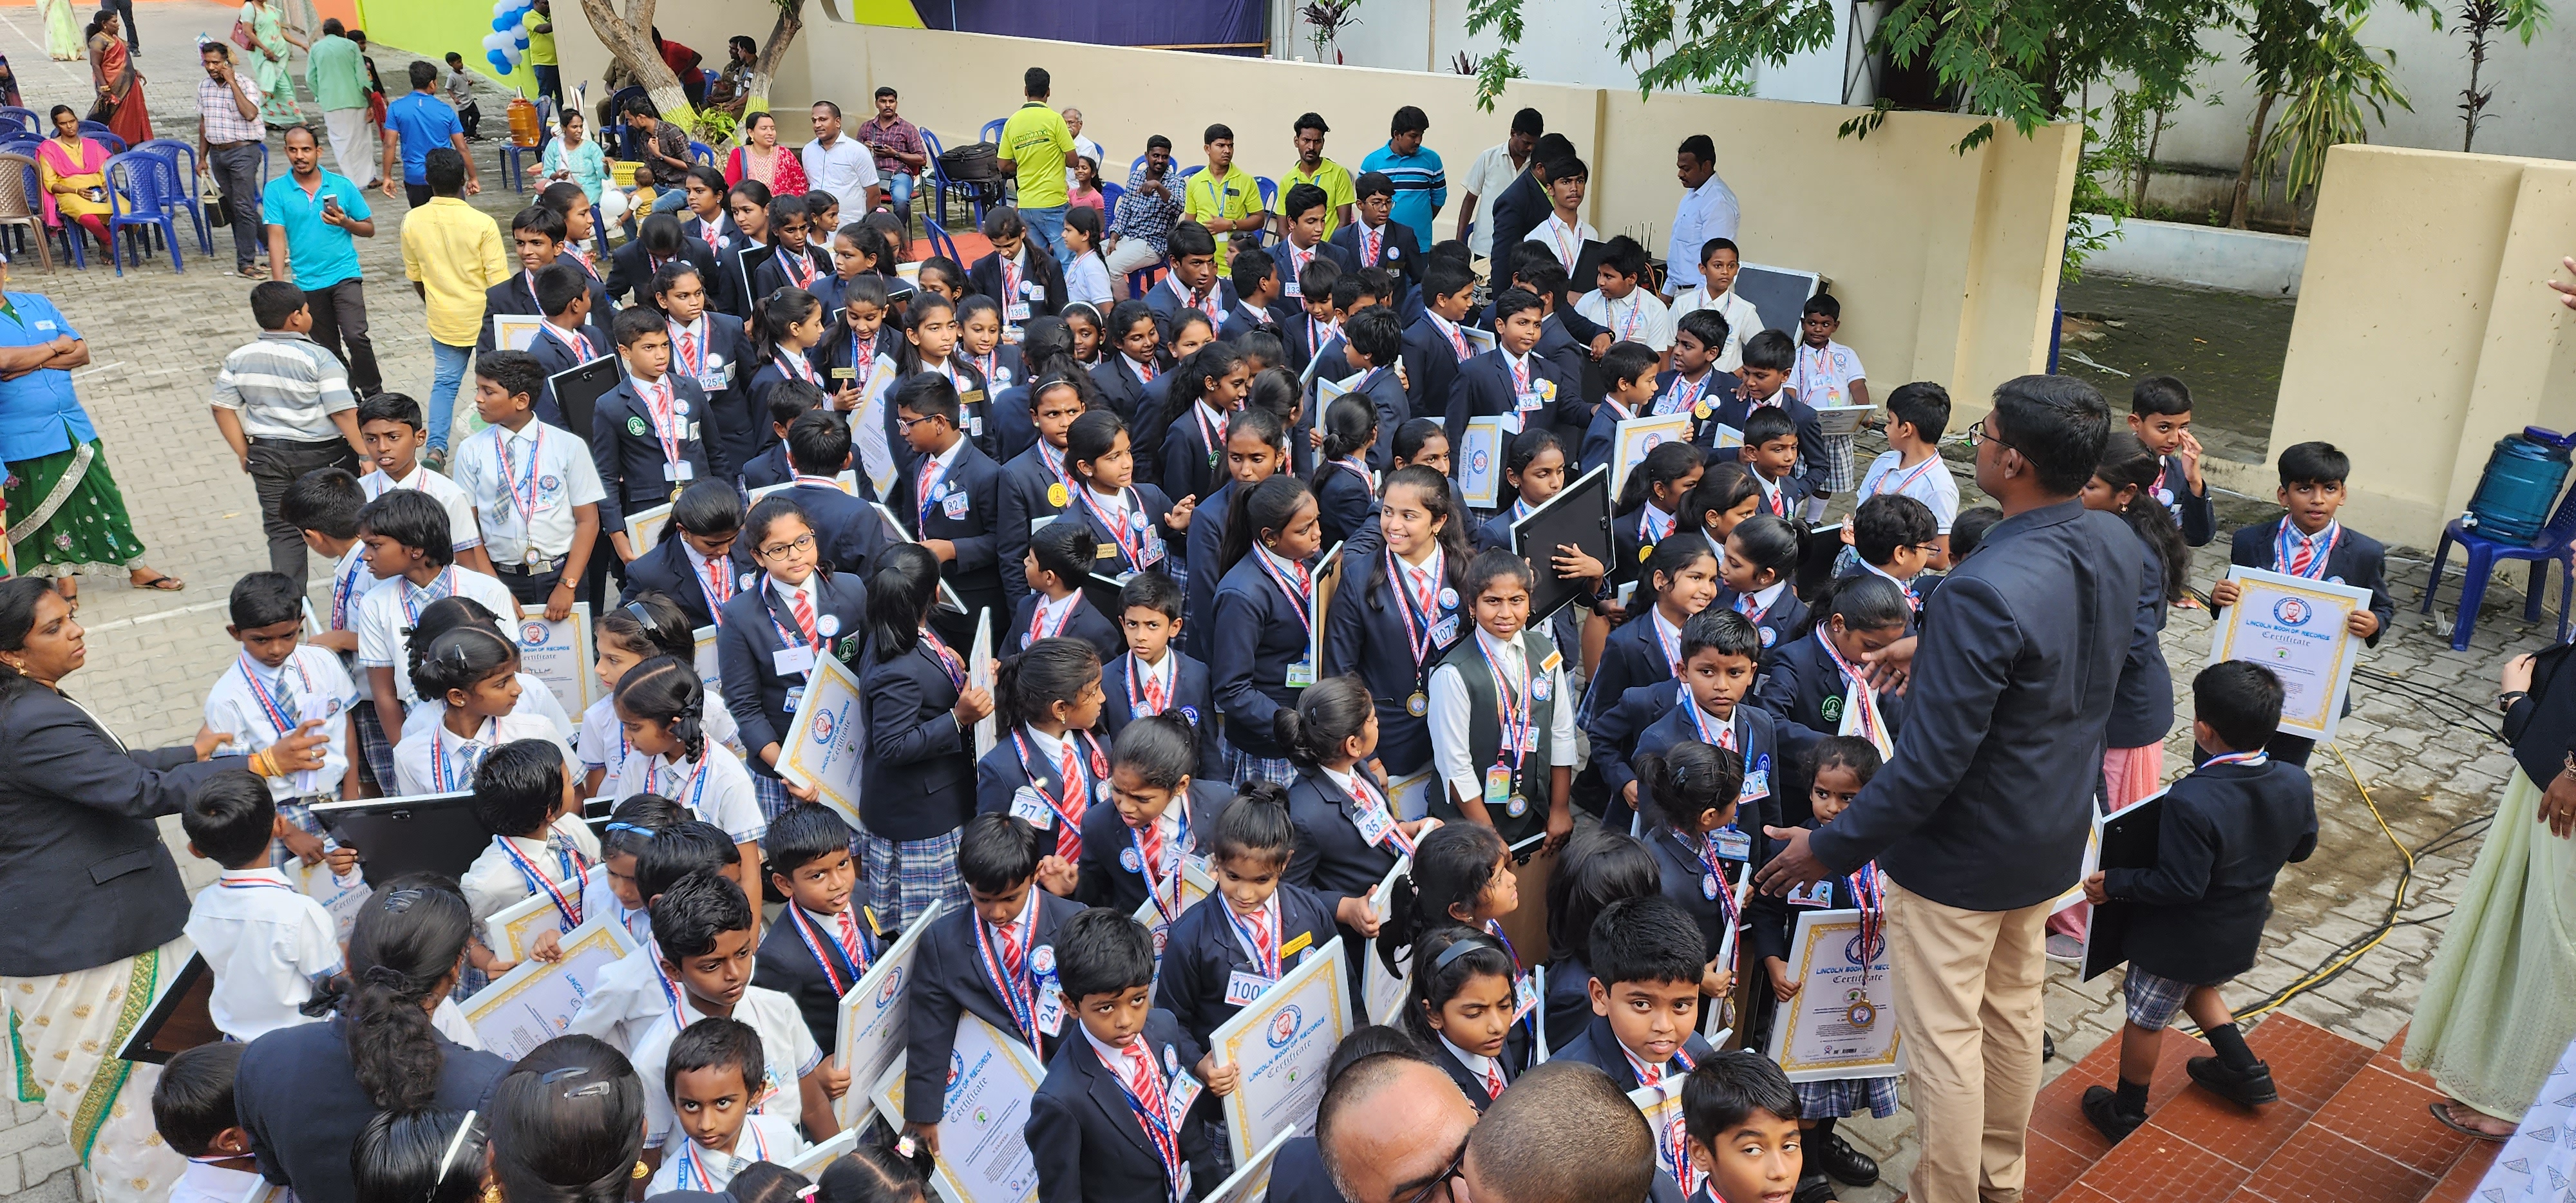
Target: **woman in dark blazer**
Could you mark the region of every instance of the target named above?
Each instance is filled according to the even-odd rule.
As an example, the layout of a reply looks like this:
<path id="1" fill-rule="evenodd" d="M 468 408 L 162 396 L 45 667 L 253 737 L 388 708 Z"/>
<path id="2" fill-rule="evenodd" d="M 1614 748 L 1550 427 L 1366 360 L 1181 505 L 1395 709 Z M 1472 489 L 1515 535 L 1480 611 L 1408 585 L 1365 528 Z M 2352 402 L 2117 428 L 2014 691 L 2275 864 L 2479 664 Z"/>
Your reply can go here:
<path id="1" fill-rule="evenodd" d="M 975 766 L 970 728 L 994 708 L 989 691 L 969 685 L 965 658 L 929 631 L 925 622 L 936 599 L 938 562 L 927 550 L 910 543 L 893 545 L 880 555 L 872 577 L 867 618 L 871 652 L 860 678 L 868 746 L 861 773 L 861 844 L 866 856 L 872 903 L 888 928 L 909 927 L 933 901 L 962 905 L 965 891 L 954 866 L 958 831 L 975 812 Z"/>
<path id="2" fill-rule="evenodd" d="M 864 663 L 869 594 L 854 575 L 825 572 L 818 565 L 821 538 L 794 499 L 775 494 L 752 508 L 740 536 L 764 571 L 726 602 L 717 642 L 725 703 L 740 728 L 755 789 L 766 818 L 775 815 L 797 791 L 780 780 L 775 765 L 810 676 L 812 657 L 828 654 L 851 668 Z M 806 632 L 791 600 L 801 591 L 814 610 L 814 630 Z"/>
<path id="3" fill-rule="evenodd" d="M 0 915 L 0 976 L 22 980 L 10 1003 L 22 1022 L 23 1073 L 57 1097 L 80 1100 L 103 1073 L 126 1086 L 110 1100 L 120 1110 L 149 1109 L 150 1075 L 127 1076 L 115 1056 L 144 1012 L 115 1002 L 138 976 L 166 982 L 186 964 L 187 949 L 177 946 L 191 903 L 153 819 L 180 812 L 191 793 L 209 779 L 250 766 L 282 773 L 320 767 L 321 715 L 254 757 L 207 758 L 219 746 L 211 734 L 201 734 L 194 746 L 131 750 L 60 684 L 85 663 L 84 634 L 68 603 L 42 578 L 0 580 Z M 74 1148 L 135 1158 L 151 1158 L 141 1141 L 151 1128 L 92 1123 L 73 1132 Z M 169 1179 L 182 1167 L 171 1158 Z"/>

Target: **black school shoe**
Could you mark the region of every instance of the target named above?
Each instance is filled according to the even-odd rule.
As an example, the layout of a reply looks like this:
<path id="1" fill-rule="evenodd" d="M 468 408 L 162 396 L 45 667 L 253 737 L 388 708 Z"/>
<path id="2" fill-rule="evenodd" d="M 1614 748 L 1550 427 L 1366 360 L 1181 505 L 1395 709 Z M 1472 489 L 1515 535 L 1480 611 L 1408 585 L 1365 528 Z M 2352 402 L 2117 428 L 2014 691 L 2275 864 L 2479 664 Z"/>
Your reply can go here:
<path id="1" fill-rule="evenodd" d="M 1838 1132 L 1826 1135 L 1822 1140 L 1806 1142 L 1804 1146 L 1805 1166 L 1851 1186 L 1864 1187 L 1873 1185 L 1879 1180 L 1880 1168 L 1875 1160 L 1854 1148 Z"/>
<path id="2" fill-rule="evenodd" d="M 2108 1087 L 2095 1086 L 2087 1088 L 2081 1100 L 2081 1109 L 2090 1123 L 2115 1145 L 2145 1123 L 2145 1114 L 2129 1114 L 2118 1107 L 2116 1093 Z"/>
<path id="3" fill-rule="evenodd" d="M 2185 1065 L 2188 1075 L 2205 1089 L 2248 1108 L 2274 1103 L 2279 1097 L 2266 1062 L 2258 1061 L 2250 1069 L 2240 1070 L 2229 1067 L 2214 1056 L 2190 1058 Z"/>
<path id="4" fill-rule="evenodd" d="M 1839 1203 L 1830 1179 L 1821 1173 L 1802 1177 L 1792 1199 L 1792 1203 Z"/>

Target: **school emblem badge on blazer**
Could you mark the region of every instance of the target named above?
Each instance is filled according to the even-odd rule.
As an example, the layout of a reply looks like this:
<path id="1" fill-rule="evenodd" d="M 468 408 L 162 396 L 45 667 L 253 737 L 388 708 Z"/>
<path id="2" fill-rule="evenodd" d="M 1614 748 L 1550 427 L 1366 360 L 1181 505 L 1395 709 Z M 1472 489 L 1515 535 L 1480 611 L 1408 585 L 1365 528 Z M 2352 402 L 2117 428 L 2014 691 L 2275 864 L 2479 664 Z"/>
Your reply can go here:
<path id="1" fill-rule="evenodd" d="M 1840 723 L 1845 698 L 1839 694 L 1832 694 L 1823 699 L 1820 708 L 1821 718 L 1828 723 Z"/>

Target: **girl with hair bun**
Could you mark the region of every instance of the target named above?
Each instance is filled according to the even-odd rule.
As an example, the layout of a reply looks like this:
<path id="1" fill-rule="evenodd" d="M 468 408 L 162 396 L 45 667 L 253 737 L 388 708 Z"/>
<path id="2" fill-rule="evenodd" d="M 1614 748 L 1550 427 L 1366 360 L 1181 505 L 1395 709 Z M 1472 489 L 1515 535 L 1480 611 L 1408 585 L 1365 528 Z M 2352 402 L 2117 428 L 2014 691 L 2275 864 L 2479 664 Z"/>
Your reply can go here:
<path id="1" fill-rule="evenodd" d="M 1286 878 L 1293 884 L 1332 896 L 1365 895 L 1371 891 L 1439 820 L 1402 817 L 1385 783 L 1369 765 L 1378 750 L 1380 721 L 1368 684 L 1356 674 L 1327 679 L 1302 692 L 1295 710 L 1281 720 L 1290 758 L 1299 765 L 1298 780 L 1288 787 L 1288 805 L 1296 839 Z M 1340 931 L 1355 973 L 1367 951 L 1366 933 L 1346 924 Z"/>
<path id="2" fill-rule="evenodd" d="M 1417 846 L 1409 872 L 1398 877 L 1384 906 L 1389 917 L 1374 951 L 1389 974 L 1407 973 L 1407 956 L 1413 968 L 1424 964 L 1422 942 L 1427 934 L 1446 925 L 1461 925 L 1482 933 L 1502 949 L 1512 965 L 1515 1018 L 1529 1018 L 1528 1031 L 1540 1022 L 1538 993 L 1518 964 L 1517 952 L 1502 931 L 1501 919 L 1518 910 L 1520 895 L 1511 852 L 1490 826 L 1450 821 L 1425 834 Z M 1514 1041 L 1527 1041 L 1527 1031 L 1516 1030 Z"/>
<path id="3" fill-rule="evenodd" d="M 412 1112 L 381 1112 L 370 1119 L 358 1135 L 351 1157 L 356 1203 L 474 1203 L 479 1197 L 488 1141 L 482 1114 L 471 1111 L 428 1110 Z"/>
<path id="4" fill-rule="evenodd" d="M 702 714 L 707 701 L 704 686 L 690 661 L 661 655 L 624 674 L 612 696 L 615 710 L 631 750 L 609 793 L 616 798 L 648 793 L 671 799 L 697 819 L 724 830 L 735 842 L 741 857 L 734 874 L 748 897 L 760 898 L 758 841 L 766 829 L 766 819 L 759 808 L 749 772 L 731 751 L 708 739 Z"/>
<path id="5" fill-rule="evenodd" d="M 1210 626 L 1215 627 L 1210 668 L 1216 702 L 1224 714 L 1230 776 L 1237 786 L 1256 779 L 1284 783 L 1294 779 L 1294 770 L 1277 735 L 1279 716 L 1293 708 L 1298 693 L 1319 677 L 1313 651 L 1317 617 L 1314 582 L 1321 542 L 1319 511 L 1309 488 L 1292 477 L 1280 474 L 1234 494 L 1222 553 L 1223 577 L 1216 590 Z"/>
<path id="6" fill-rule="evenodd" d="M 1171 925 L 1158 980 L 1156 1003 L 1173 1014 L 1204 1048 L 1211 1033 L 1304 958 L 1320 955 L 1342 925 L 1372 937 L 1380 925 L 1366 895 L 1326 895 L 1284 881 L 1297 838 L 1285 787 L 1272 781 L 1250 782 L 1215 820 L 1214 849 L 1208 864 L 1218 895 L 1186 910 Z M 1211 1080 L 1208 1086 L 1220 1092 L 1229 1088 Z"/>
<path id="7" fill-rule="evenodd" d="M 594 625 L 596 652 L 593 671 L 603 693 L 581 716 L 581 749 L 585 774 L 580 792 L 585 797 L 597 795 L 603 782 L 617 778 L 632 750 L 615 712 L 612 693 L 627 672 L 656 656 L 672 656 L 694 664 L 696 643 L 688 615 L 667 595 L 656 590 L 643 590 L 600 616 Z M 708 738 L 741 753 L 739 725 L 720 698 L 709 695 L 703 716 Z"/>
<path id="8" fill-rule="evenodd" d="M 571 774 L 579 765 L 552 722 L 520 704 L 524 691 L 517 644 L 484 625 L 465 623 L 431 639 L 412 639 L 410 675 L 422 697 L 439 699 L 445 706 L 433 721 L 413 721 L 394 751 L 397 791 L 401 796 L 471 791 L 476 768 L 491 750 L 519 739 L 542 739 L 560 749 Z"/>
<path id="9" fill-rule="evenodd" d="M 647 1085 L 624 1055 L 594 1037 L 573 1035 L 549 1040 L 521 1059 L 491 1091 L 491 1153 L 488 1171 L 502 1203 L 622 1203 L 633 1184 L 630 1175 L 643 1153 Z"/>
<path id="10" fill-rule="evenodd" d="M 1105 699 L 1101 684 L 1101 660 L 1095 648 L 1082 639 L 1058 636 L 1038 639 L 1000 663 L 993 689 L 995 713 L 1007 731 L 976 767 L 976 812 L 1009 813 L 1048 835 L 1052 853 L 1039 868 L 1038 881 L 1060 896 L 1072 893 L 1075 866 L 1083 857 L 1085 816 L 1111 772 L 1111 762 L 1094 733 Z"/>

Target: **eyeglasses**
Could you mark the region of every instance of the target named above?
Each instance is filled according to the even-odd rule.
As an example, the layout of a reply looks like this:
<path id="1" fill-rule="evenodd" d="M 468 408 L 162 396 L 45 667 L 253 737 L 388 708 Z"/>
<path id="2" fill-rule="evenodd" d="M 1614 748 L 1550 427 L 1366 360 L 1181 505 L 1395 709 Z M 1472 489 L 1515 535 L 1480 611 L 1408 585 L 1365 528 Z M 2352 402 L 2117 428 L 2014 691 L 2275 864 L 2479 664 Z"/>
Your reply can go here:
<path id="1" fill-rule="evenodd" d="M 1982 418 L 1970 426 L 1968 430 L 1972 445 L 1979 442 L 1990 441 L 2011 450 L 2019 450 L 2016 446 L 1992 432 L 1988 427 L 1989 418 Z"/>
<path id="2" fill-rule="evenodd" d="M 785 557 L 791 553 L 811 551 L 816 545 L 816 537 L 810 531 L 792 541 L 765 545 L 760 550 L 762 557 L 774 559 Z"/>
<path id="3" fill-rule="evenodd" d="M 934 416 L 905 417 L 898 415 L 895 419 L 899 429 L 899 433 L 908 433 L 912 427 L 920 423 L 940 420 Z"/>
<path id="4" fill-rule="evenodd" d="M 1462 1176 L 1464 1158 L 1467 1151 L 1467 1141 L 1462 1137 L 1457 1151 L 1439 1176 L 1399 1203 L 1430 1203 L 1436 1194 L 1455 1198 L 1447 1187 L 1451 1181 Z"/>

